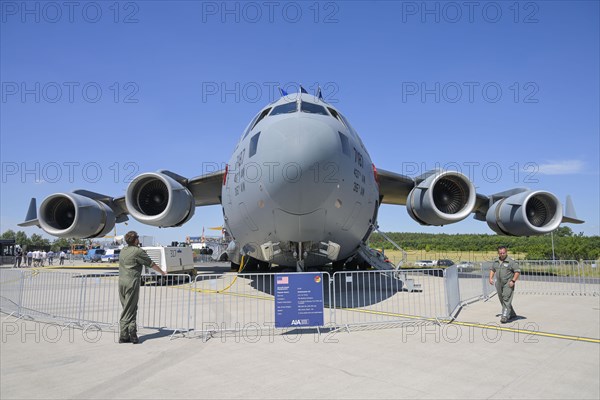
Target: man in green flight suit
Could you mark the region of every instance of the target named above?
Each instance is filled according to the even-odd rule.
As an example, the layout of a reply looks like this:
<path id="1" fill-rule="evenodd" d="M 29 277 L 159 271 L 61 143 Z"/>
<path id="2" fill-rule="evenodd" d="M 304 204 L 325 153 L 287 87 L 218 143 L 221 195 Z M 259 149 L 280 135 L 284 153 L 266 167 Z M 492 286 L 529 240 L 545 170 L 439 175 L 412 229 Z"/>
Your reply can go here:
<path id="1" fill-rule="evenodd" d="M 167 275 L 158 265 L 153 262 L 144 250 L 139 247 L 139 235 L 134 231 L 130 231 L 125 236 L 125 240 L 128 246 L 122 249 L 119 255 L 119 295 L 121 304 L 123 308 L 120 318 L 120 330 L 119 343 L 131 343 L 135 344 L 139 343 L 137 332 L 136 318 L 140 288 L 141 277 L 143 266 L 150 267 L 162 275 Z"/>
<path id="2" fill-rule="evenodd" d="M 501 323 L 505 323 L 509 320 L 517 317 L 512 304 L 515 285 L 520 275 L 520 269 L 518 263 L 507 255 L 507 248 L 504 246 L 498 246 L 498 258 L 493 263 L 489 275 L 489 284 L 494 285 L 493 275 L 497 273 L 497 278 L 495 284 L 499 300 L 502 306 Z"/>

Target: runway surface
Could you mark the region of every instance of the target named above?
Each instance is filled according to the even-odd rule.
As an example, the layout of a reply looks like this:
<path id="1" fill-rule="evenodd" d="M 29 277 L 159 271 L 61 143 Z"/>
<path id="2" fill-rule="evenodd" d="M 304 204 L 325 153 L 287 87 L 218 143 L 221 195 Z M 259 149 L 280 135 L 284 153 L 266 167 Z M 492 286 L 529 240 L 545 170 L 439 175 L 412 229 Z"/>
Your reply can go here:
<path id="1" fill-rule="evenodd" d="M 157 398 L 499 398 L 570 398 L 599 399 L 600 392 L 600 296 L 543 295 L 521 295 L 517 292 L 513 301 L 520 318 L 508 324 L 499 324 L 500 304 L 495 296 L 486 302 L 476 302 L 464 308 L 453 323 L 438 325 L 431 321 L 409 320 L 406 324 L 386 327 L 368 327 L 319 333 L 310 330 L 300 334 L 296 330 L 284 335 L 266 331 L 259 335 L 240 333 L 213 337 L 206 341 L 198 337 L 171 336 L 171 331 L 146 330 L 140 331 L 141 344 L 118 344 L 114 332 L 81 329 L 31 321 L 25 321 L 1 315 L 1 399 L 32 398 Z"/>

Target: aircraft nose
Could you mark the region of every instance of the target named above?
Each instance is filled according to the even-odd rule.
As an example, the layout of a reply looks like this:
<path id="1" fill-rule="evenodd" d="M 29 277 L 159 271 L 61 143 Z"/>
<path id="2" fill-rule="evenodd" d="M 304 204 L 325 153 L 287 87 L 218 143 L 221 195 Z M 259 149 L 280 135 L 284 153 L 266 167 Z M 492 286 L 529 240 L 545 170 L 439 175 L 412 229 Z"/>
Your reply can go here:
<path id="1" fill-rule="evenodd" d="M 289 213 L 296 214 L 306 214 L 322 208 L 333 191 L 337 189 L 340 177 L 340 161 L 341 145 L 338 133 L 324 121 L 302 116 L 293 116 L 274 123 L 269 128 L 269 132 L 265 132 L 270 139 L 270 150 L 262 157 L 271 168 L 269 176 L 263 176 L 263 183 L 268 194 L 278 207 Z"/>

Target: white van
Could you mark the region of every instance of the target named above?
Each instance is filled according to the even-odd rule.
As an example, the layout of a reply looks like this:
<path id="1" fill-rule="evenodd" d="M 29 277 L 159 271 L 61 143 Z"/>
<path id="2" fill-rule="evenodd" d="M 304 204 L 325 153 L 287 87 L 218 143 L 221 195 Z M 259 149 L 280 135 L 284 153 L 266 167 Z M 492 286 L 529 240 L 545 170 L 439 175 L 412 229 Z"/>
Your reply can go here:
<path id="1" fill-rule="evenodd" d="M 107 249 L 104 255 L 101 256 L 101 261 L 103 262 L 107 262 L 114 263 L 119 261 L 119 255 L 121 250 L 119 249 Z"/>

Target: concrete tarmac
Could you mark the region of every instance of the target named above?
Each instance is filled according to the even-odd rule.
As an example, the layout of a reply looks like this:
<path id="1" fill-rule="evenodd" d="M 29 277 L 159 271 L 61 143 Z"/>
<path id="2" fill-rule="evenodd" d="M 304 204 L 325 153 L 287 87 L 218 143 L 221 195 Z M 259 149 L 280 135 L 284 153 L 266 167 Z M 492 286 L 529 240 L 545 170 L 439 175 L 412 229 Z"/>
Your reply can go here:
<path id="1" fill-rule="evenodd" d="M 469 305 L 462 310 L 453 324 L 445 325 L 416 321 L 386 329 L 369 327 L 318 334 L 312 331 L 302 334 L 292 331 L 286 335 L 263 332 L 262 336 L 235 334 L 213 337 L 206 341 L 192 335 L 170 338 L 171 332 L 145 329 L 139 332 L 141 344 L 118 344 L 115 333 L 80 329 L 1 316 L 0 395 L 1 399 L 40 398 L 70 398 L 85 399 L 108 398 L 138 399 L 189 398 L 225 399 L 238 398 L 368 398 L 387 399 L 410 398 L 451 398 L 600 399 L 600 296 L 547 296 L 521 295 L 517 292 L 513 303 L 520 318 L 507 324 L 499 324 L 500 305 L 496 297 Z"/>

